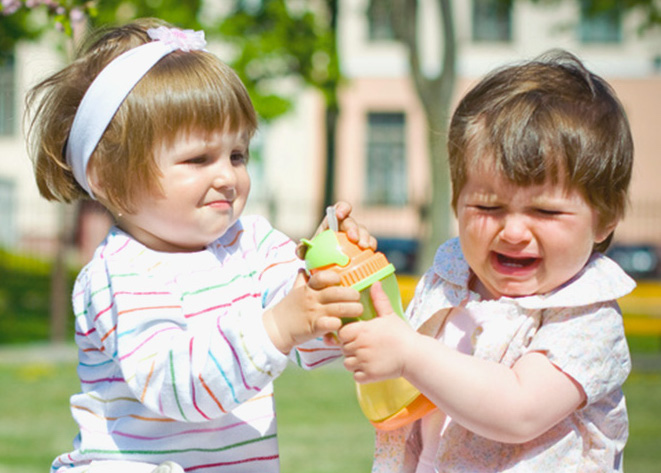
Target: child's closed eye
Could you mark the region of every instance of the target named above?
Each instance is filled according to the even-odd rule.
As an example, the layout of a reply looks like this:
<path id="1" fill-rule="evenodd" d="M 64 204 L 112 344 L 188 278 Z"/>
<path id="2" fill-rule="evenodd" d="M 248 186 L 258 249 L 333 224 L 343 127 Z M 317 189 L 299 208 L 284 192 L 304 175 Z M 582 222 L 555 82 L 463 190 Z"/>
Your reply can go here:
<path id="1" fill-rule="evenodd" d="M 502 207 L 497 205 L 476 205 L 473 207 L 477 210 L 484 212 L 495 212 L 501 209 L 502 209 Z"/>
<path id="2" fill-rule="evenodd" d="M 551 217 L 554 216 L 558 216 L 564 213 L 563 212 L 563 211 L 555 209 L 539 208 L 534 210 L 536 211 L 535 212 L 543 216 Z"/>
<path id="3" fill-rule="evenodd" d="M 232 164 L 236 165 L 247 164 L 249 160 L 249 153 L 245 152 L 235 151 L 237 152 L 233 152 L 231 156 L 231 160 Z"/>
<path id="4" fill-rule="evenodd" d="M 185 159 L 182 163 L 184 164 L 193 165 L 202 165 L 208 163 L 210 159 L 208 155 L 204 154 Z"/>

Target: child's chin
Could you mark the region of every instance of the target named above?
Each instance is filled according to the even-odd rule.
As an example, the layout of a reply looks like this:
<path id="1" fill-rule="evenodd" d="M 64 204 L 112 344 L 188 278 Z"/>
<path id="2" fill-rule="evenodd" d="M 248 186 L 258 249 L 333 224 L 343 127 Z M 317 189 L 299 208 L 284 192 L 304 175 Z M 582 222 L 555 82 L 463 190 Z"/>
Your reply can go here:
<path id="1" fill-rule="evenodd" d="M 511 285 L 513 286 L 504 287 L 499 293 L 500 297 L 517 298 L 531 296 L 537 294 L 538 292 L 537 288 L 533 288 L 525 286 L 517 285 Z"/>

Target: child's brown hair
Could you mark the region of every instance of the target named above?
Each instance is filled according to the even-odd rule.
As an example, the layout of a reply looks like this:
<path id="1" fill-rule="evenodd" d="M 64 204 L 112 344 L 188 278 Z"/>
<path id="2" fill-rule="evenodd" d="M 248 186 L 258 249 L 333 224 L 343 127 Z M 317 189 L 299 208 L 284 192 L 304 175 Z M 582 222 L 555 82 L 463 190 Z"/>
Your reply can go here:
<path id="1" fill-rule="evenodd" d="M 467 170 L 474 166 L 491 166 L 515 185 L 528 186 L 549 181 L 562 183 L 581 192 L 599 216 L 599 223 L 605 226 L 617 222 L 624 216 L 633 163 L 633 143 L 628 121 L 623 107 L 606 81 L 587 70 L 578 58 L 568 52 L 556 50 L 525 63 L 496 70 L 479 82 L 460 102 L 451 121 L 448 144 L 452 186 L 452 203 L 455 210 L 458 196 L 466 181 Z M 612 239 L 612 233 L 605 241 L 595 246 L 595 250 L 604 251 Z"/>
<path id="2" fill-rule="evenodd" d="M 196 131 L 211 133 L 217 130 L 235 132 L 240 130 L 252 136 L 257 127 L 257 118 L 246 89 L 234 71 L 212 54 L 201 50 L 187 52 L 175 51 L 165 56 L 145 75 L 124 100 L 106 130 L 88 162 L 102 186 L 107 202 L 119 211 L 131 212 L 137 191 L 160 192 L 158 181 L 160 174 L 154 153 L 157 146 L 174 142 L 181 133 Z M 147 29 L 170 25 L 158 20 L 142 19 L 126 25 L 102 31 L 83 48 L 79 58 L 59 72 L 43 80 L 30 91 L 27 98 L 28 114 L 31 118 L 29 137 L 37 182 L 41 195 L 50 200 L 71 201 L 88 197 L 87 193 L 78 185 L 64 156 L 64 151 L 75 114 L 85 92 L 95 78 L 108 63 L 126 51 L 151 41 Z"/>

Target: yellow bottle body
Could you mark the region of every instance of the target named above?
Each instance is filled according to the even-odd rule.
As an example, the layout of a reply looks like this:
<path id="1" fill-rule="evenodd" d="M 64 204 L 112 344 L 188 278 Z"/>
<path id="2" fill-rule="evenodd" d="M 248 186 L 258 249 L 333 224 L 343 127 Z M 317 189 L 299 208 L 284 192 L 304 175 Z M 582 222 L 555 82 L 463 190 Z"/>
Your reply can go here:
<path id="1" fill-rule="evenodd" d="M 374 424 L 386 428 L 389 420 L 396 416 L 401 417 L 408 417 L 413 413 L 405 412 L 406 408 L 412 404 L 420 395 L 420 391 L 402 377 L 372 383 L 356 384 L 357 396 L 361 409 L 366 417 Z M 384 290 L 395 312 L 403 319 L 403 311 L 399 289 L 395 275 L 391 274 L 380 281 Z M 364 311 L 361 320 L 368 320 L 376 316 L 369 292 L 369 287 L 361 291 L 361 301 L 364 307 Z"/>

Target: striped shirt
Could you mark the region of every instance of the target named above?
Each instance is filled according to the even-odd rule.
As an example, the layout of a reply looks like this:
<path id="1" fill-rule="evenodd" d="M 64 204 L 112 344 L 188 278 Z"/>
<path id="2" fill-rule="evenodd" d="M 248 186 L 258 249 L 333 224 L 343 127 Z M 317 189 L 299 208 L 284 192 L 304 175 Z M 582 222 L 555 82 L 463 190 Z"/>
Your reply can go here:
<path id="1" fill-rule="evenodd" d="M 162 253 L 147 248 L 116 227 L 112 229 L 76 280 L 73 295 L 79 362 L 78 370 L 82 391 L 71 398 L 71 411 L 81 431 L 74 442 L 74 450 L 55 459 L 51 471 L 82 471 L 93 461 L 131 461 L 158 464 L 167 460 L 175 461 L 189 471 L 212 472 L 279 472 L 279 464 L 272 382 L 285 368 L 289 359 L 274 347 L 262 324 L 262 313 L 285 295 L 302 263 L 295 257 L 295 244 L 260 217 L 244 217 L 204 251 L 193 253 Z M 290 355 L 304 368 L 310 368 L 339 357 L 339 351 L 316 339 Z"/>

